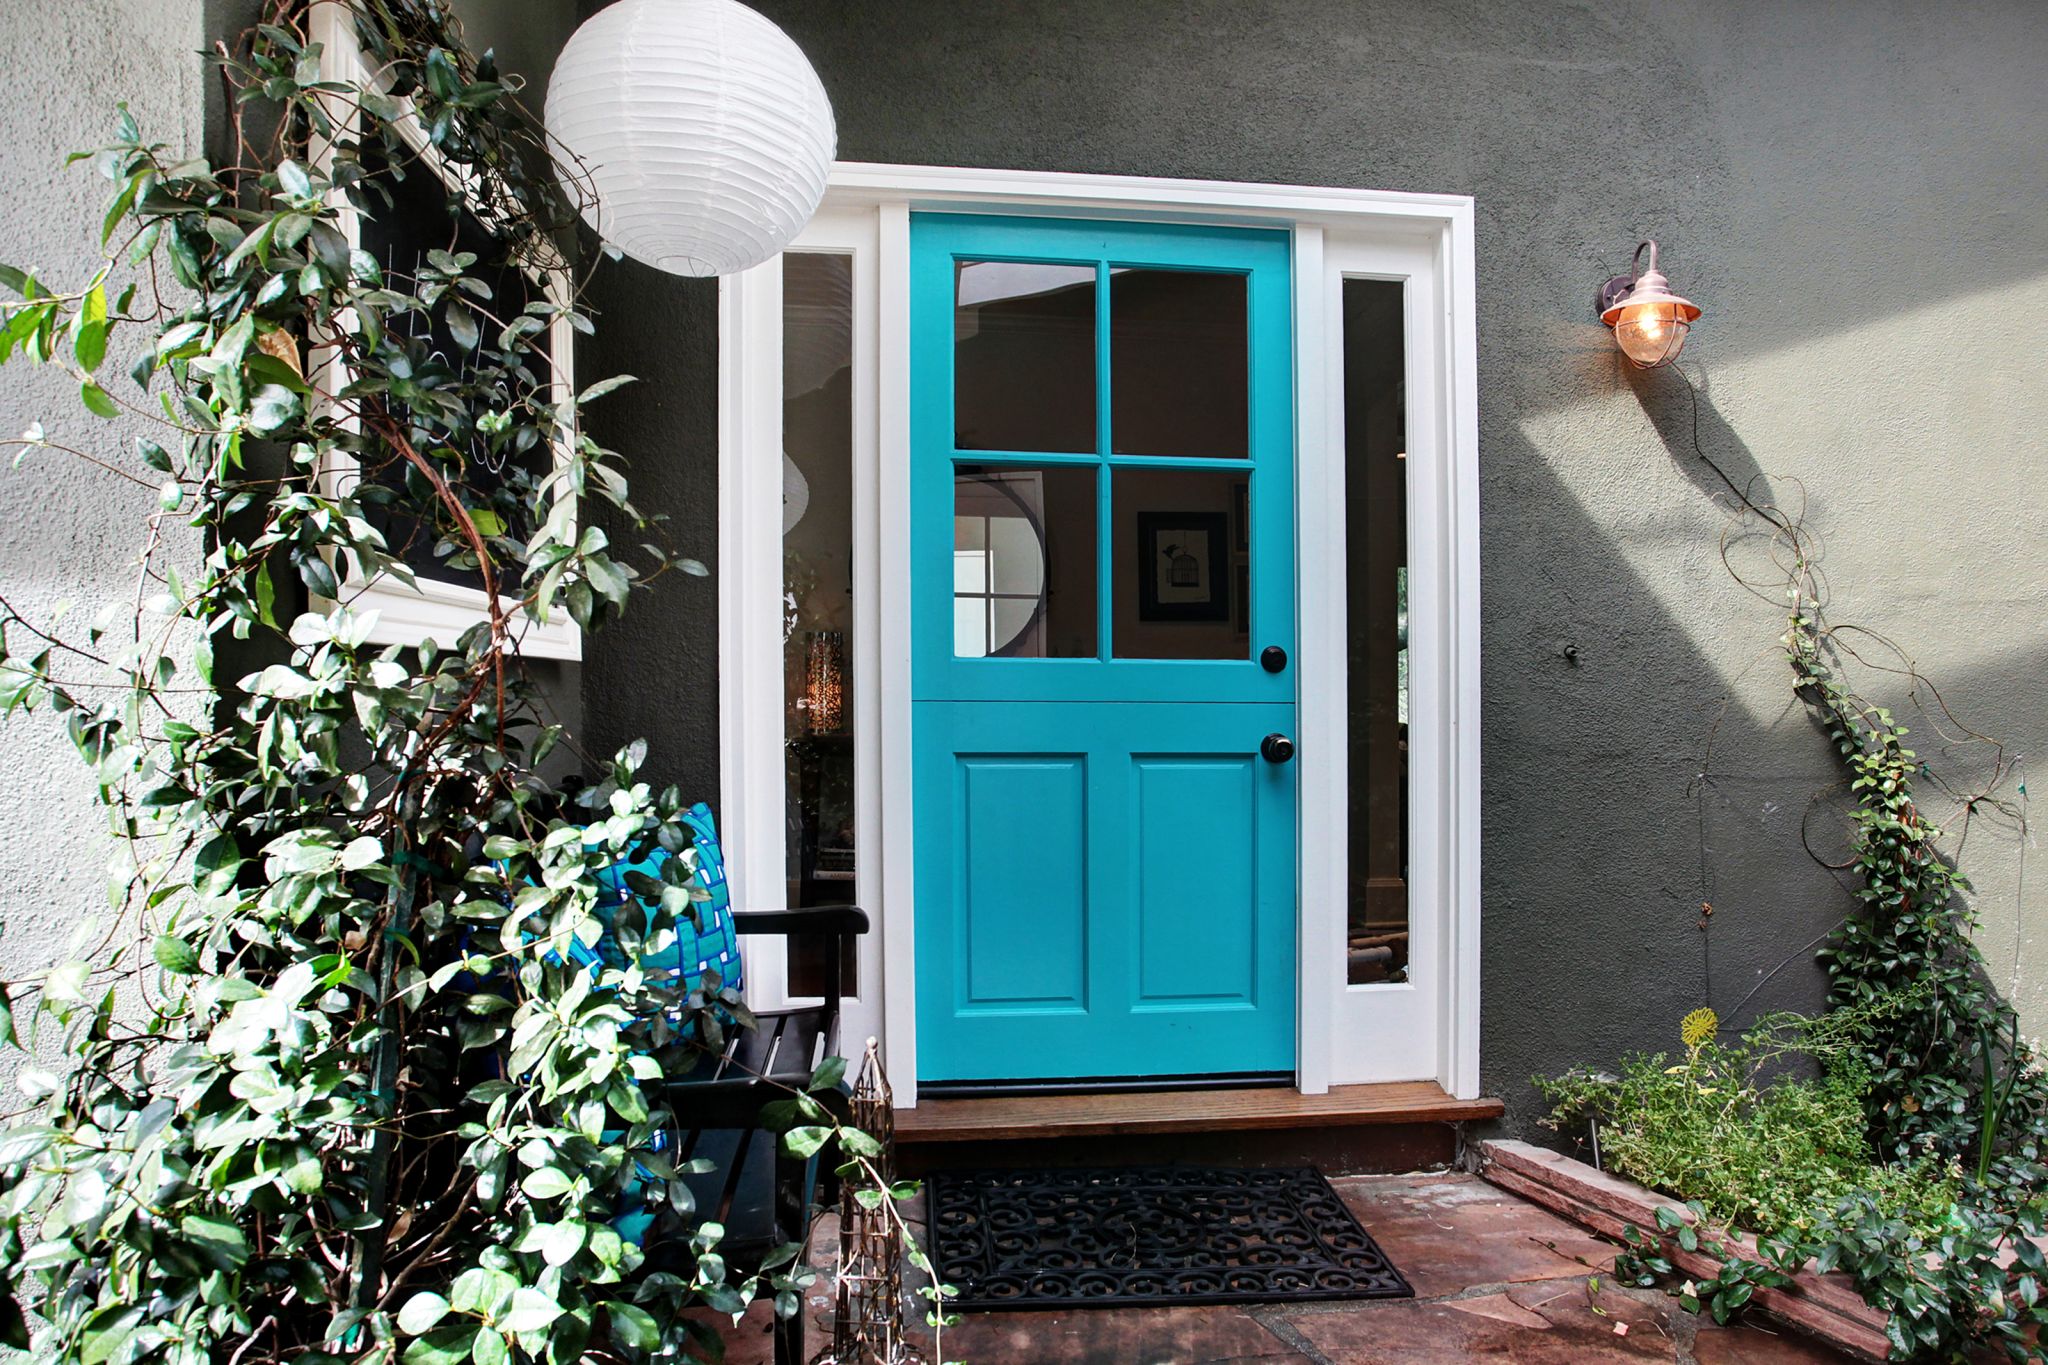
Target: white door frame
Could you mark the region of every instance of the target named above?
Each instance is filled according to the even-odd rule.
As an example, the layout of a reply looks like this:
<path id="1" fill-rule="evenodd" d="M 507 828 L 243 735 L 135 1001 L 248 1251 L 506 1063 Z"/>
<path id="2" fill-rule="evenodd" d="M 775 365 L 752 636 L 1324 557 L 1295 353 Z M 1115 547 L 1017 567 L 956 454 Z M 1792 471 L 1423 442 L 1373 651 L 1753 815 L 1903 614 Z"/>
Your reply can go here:
<path id="1" fill-rule="evenodd" d="M 942 209 L 1286 227 L 1293 237 L 1298 532 L 1300 873 L 1298 1086 L 1305 1094 L 1360 1081 L 1433 1079 L 1461 1099 L 1478 1095 L 1479 979 L 1479 635 L 1477 427 L 1473 202 L 1470 197 L 1235 183 L 841 162 L 835 165 L 822 212 L 790 249 L 850 252 L 854 258 L 854 705 L 859 898 L 874 923 L 861 954 L 861 996 L 847 1007 L 847 1044 L 879 1035 L 899 1105 L 914 1106 L 917 1096 L 909 610 L 909 225 L 913 210 Z M 1341 286 L 1347 276 L 1404 280 L 1409 431 L 1411 972 L 1408 983 L 1352 987 L 1346 983 L 1347 714 L 1344 577 L 1344 497 Z M 720 372 L 721 766 L 729 873 L 735 905 L 778 908 L 785 900 L 781 619 L 781 261 L 721 281 Z M 762 1008 L 788 999 L 779 945 L 749 943 L 750 992 Z"/>

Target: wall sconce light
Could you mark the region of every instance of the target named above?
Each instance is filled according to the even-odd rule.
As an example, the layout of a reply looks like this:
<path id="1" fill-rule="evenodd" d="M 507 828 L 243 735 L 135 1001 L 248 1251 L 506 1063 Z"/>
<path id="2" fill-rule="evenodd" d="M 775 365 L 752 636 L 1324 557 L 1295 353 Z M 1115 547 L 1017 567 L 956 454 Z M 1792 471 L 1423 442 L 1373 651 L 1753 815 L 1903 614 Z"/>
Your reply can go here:
<path id="1" fill-rule="evenodd" d="M 1701 308 L 1670 291 L 1668 279 L 1658 270 L 1658 244 L 1653 239 L 1638 244 L 1630 274 L 1613 277 L 1601 287 L 1597 306 L 1602 322 L 1614 330 L 1617 345 L 1634 365 L 1647 369 L 1669 365 L 1679 356 L 1691 323 L 1701 315 Z M 1649 251 L 1648 269 L 1640 269 L 1643 251 Z"/>

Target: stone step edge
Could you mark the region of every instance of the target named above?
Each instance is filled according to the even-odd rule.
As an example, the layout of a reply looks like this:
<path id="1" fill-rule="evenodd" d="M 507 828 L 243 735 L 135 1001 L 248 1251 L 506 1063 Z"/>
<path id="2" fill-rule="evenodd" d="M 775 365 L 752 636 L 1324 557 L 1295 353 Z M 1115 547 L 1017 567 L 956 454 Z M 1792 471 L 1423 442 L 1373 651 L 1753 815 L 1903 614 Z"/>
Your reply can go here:
<path id="1" fill-rule="evenodd" d="M 1654 1233 L 1658 1208 L 1671 1208 L 1691 1223 L 1694 1218 L 1683 1204 L 1563 1154 L 1514 1140 L 1492 1140 L 1479 1143 L 1483 1176 L 1498 1187 L 1542 1205 L 1604 1237 L 1619 1242 L 1628 1224 Z M 1750 1303 L 1754 1310 L 1861 1360 L 1879 1362 L 1890 1359 L 1890 1343 L 1885 1332 L 1888 1315 L 1864 1302 L 1849 1276 L 1837 1270 L 1822 1277 L 1808 1267 L 1785 1289 L 1758 1289 Z M 1721 1263 L 1703 1252 L 1688 1253 L 1667 1241 L 1666 1254 L 1683 1273 L 1695 1279 L 1713 1278 Z M 1730 1240 L 1744 1255 L 1755 1257 L 1754 1241 L 1742 1236 Z"/>

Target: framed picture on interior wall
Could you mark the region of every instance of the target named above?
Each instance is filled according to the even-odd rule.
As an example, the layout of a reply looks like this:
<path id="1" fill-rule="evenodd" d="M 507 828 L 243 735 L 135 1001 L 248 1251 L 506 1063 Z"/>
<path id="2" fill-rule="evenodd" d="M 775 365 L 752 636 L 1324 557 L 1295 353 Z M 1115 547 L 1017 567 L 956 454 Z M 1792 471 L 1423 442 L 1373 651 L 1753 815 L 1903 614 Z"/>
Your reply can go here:
<path id="1" fill-rule="evenodd" d="M 1139 605 L 1138 616 L 1141 621 L 1211 621 L 1229 619 L 1227 515 L 1220 512 L 1146 512 L 1137 514 Z"/>
<path id="2" fill-rule="evenodd" d="M 1240 554 L 1248 551 L 1248 481 L 1240 480 L 1233 483 L 1231 490 L 1232 550 Z"/>

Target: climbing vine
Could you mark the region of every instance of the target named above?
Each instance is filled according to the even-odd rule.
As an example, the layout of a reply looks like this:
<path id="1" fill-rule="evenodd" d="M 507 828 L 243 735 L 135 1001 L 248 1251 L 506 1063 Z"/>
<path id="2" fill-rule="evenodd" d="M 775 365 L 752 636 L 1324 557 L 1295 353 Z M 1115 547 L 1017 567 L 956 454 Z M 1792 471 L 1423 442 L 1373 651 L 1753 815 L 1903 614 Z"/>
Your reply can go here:
<path id="1" fill-rule="evenodd" d="M 2001 745 L 1962 725 L 1901 649 L 1868 629 L 1827 622 L 1816 544 L 1799 513 L 1777 504 L 1759 485 L 1739 486 L 1698 442 L 1696 390 L 1694 448 L 1735 504 L 1722 555 L 1743 585 L 1782 605 L 1786 627 L 1780 641 L 1792 688 L 1840 762 L 1848 799 L 1849 857 L 1825 864 L 1847 878 L 1855 904 L 1817 947 L 1827 981 L 1827 1014 L 1816 1020 L 1764 1020 L 1759 1029 L 1827 1038 L 1827 1047 L 1770 1047 L 1804 1055 L 1824 1072 L 1820 1088 L 1792 1078 L 1764 1087 L 1746 1067 L 1732 1085 L 1717 1074 L 1700 1079 L 1700 1044 L 1689 1035 L 1690 1062 L 1666 1068 L 1662 1056 L 1629 1060 L 1621 1083 L 1579 1075 L 1541 1082 L 1568 1116 L 1585 1115 L 1620 1125 L 1641 1150 L 1621 1149 L 1621 1164 L 1694 1204 L 1696 1224 L 1713 1214 L 1751 1221 L 1757 1257 L 1726 1251 L 1715 1283 L 1681 1285 L 1681 1301 L 1724 1318 L 1801 1267 L 1848 1271 L 1869 1303 L 1884 1309 L 1897 1359 L 1961 1361 L 1990 1346 L 2018 1361 L 2048 1359 L 2048 1261 L 2039 1244 L 2048 1207 L 2048 1079 L 2012 1008 L 1990 982 L 1967 881 L 1918 793 L 1932 785 L 1968 819 L 1984 808 L 2001 808 L 2023 821 L 2024 781 Z M 1718 1155 L 1678 1149 L 1718 1120 L 1771 1125 L 1825 1095 L 1857 1102 L 1870 1162 L 1859 1179 L 1841 1157 L 1863 1145 L 1838 1141 L 1826 1161 L 1809 1161 L 1787 1176 L 1815 1178 L 1809 1207 L 1785 1209 L 1783 1189 L 1729 1199 Z M 1991 747 L 1991 775 L 1972 791 L 1951 789 L 1907 743 L 1909 730 L 1849 680 L 1858 665 L 1902 680 L 1948 739 Z M 1617 1273 L 1643 1285 L 1673 1277 L 1664 1242 L 1699 1243 L 1701 1232 L 1675 1223 L 1632 1232 Z M 1730 546 L 1745 536 L 1762 536 L 1776 577 L 1759 582 L 1733 569 Z M 1738 1145 L 1776 1152 L 1814 1136 L 1810 1114 L 1801 1133 L 1745 1134 Z M 1763 1035 L 1753 1029 L 1744 1046 L 1753 1053 Z M 1719 1211 L 1694 1197 L 1721 1195 Z M 1646 1122 L 1659 1105 L 1668 1121 Z"/>
<path id="2" fill-rule="evenodd" d="M 113 912 L 37 979 L 7 983 L 0 1035 L 63 1058 L 20 1073 L 36 1104 L 0 1136 L 0 1337 L 63 1362 L 638 1361 L 716 1353 L 716 1331 L 690 1308 L 736 1312 L 763 1293 L 791 1312 L 806 1275 L 791 1244 L 749 1278 L 731 1274 L 658 1137 L 690 1122 L 654 1083 L 750 1020 L 724 982 L 652 968 L 701 898 L 684 795 L 643 780 L 644 743 L 602 761 L 578 753 L 520 666 L 520 632 L 552 620 L 602 628 L 653 575 L 702 569 L 659 548 L 660 527 L 633 508 L 618 458 L 581 431 L 579 411 L 627 380 L 610 376 L 571 394 L 547 338 L 557 322 L 588 332 L 571 202 L 543 133 L 515 102 L 517 84 L 465 49 L 441 0 L 337 0 L 373 77 L 337 80 L 300 4 L 277 3 L 217 61 L 235 110 L 226 165 L 151 141 L 124 109 L 113 141 L 87 157 L 112 183 L 98 266 L 76 285 L 21 266 L 0 267 L 0 357 L 68 372 L 84 409 L 75 438 L 33 427 L 15 444 L 29 488 L 43 460 L 80 457 L 111 472 L 136 500 L 135 593 L 61 620 L 32 620 L 0 597 L 0 709 L 55 718 L 89 766 L 126 861 Z M 458 638 L 379 645 L 363 584 L 466 575 L 482 609 Z M 808 1095 L 791 1099 L 791 1150 L 864 1149 Z M 434 237 L 411 261 L 352 243 L 344 216 Z M 623 908 L 599 910 L 601 873 L 669 853 Z M 445 221 L 408 219 L 400 195 L 425 176 L 452 187 Z M 646 544 L 624 551 L 585 518 L 595 508 Z M 147 433 L 118 449 L 93 424 L 120 416 Z M 569 753 L 583 784 L 556 785 L 540 767 Z"/>

